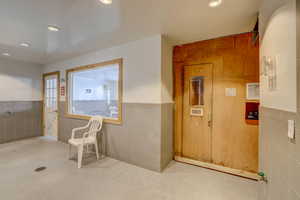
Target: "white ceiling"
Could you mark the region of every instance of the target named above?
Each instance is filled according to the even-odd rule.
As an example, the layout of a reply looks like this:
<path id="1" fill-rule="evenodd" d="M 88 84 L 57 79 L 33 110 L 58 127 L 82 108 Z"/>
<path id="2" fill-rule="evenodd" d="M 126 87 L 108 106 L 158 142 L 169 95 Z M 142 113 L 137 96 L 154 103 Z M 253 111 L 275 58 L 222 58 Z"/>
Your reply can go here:
<path id="1" fill-rule="evenodd" d="M 52 62 L 71 57 L 97 49 L 102 49 L 155 34 L 164 34 L 176 44 L 180 44 L 249 31 L 253 28 L 261 0 L 223 0 L 223 4 L 219 7 L 215 8 L 208 7 L 209 0 L 113 0 L 113 5 L 105 5 L 96 0 L 1 0 L 0 5 L 0 56 L 4 51 L 8 51 L 12 54 L 10 58 L 43 64 Z M 61 28 L 61 32 L 50 32 L 46 29 L 48 24 L 56 25 Z M 28 42 L 32 45 L 28 48 L 20 47 L 19 42 Z"/>

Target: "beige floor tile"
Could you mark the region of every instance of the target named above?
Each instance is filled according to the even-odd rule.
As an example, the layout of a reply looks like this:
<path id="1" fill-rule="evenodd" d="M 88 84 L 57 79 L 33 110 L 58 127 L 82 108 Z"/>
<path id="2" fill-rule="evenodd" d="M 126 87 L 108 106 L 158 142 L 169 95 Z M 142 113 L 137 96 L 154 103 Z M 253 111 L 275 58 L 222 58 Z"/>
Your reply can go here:
<path id="1" fill-rule="evenodd" d="M 0 189 L 1 199 L 16 200 L 105 200 L 220 200 L 256 200 L 258 183 L 253 181 L 217 172 L 193 166 L 175 162 L 172 162 L 163 173 L 158 173 L 109 158 L 105 158 L 98 161 L 92 159 L 81 169 L 77 169 L 74 161 L 68 160 L 68 146 L 65 144 L 48 140 L 44 138 L 36 138 L 0 145 Z M 41 172 L 34 172 L 34 168 L 46 165 L 47 169 Z"/>

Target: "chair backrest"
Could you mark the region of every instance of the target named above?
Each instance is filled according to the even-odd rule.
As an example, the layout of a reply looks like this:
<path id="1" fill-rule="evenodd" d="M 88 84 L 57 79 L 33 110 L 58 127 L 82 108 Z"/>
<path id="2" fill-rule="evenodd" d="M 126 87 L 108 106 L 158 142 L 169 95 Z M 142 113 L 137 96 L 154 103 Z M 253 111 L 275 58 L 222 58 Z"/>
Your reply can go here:
<path id="1" fill-rule="evenodd" d="M 102 129 L 103 119 L 101 116 L 94 116 L 89 120 L 88 127 L 89 125 L 89 129 L 88 131 L 89 137 L 96 137 L 98 132 Z"/>

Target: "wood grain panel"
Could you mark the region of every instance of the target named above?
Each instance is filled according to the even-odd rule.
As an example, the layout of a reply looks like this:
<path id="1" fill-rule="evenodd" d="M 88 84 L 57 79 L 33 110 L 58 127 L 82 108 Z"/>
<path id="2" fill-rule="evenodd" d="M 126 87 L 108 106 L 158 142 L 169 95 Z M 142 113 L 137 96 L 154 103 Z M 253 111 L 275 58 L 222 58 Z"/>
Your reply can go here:
<path id="1" fill-rule="evenodd" d="M 251 38 L 253 33 L 241 34 L 178 46 L 174 47 L 174 57 L 173 61 L 174 65 L 175 99 L 176 106 L 175 115 L 175 155 L 182 155 L 182 136 L 183 132 L 182 121 L 183 109 L 182 111 L 183 95 L 183 71 L 184 66 L 204 64 L 212 64 L 214 68 L 213 111 L 212 150 L 212 157 L 213 163 L 230 168 L 253 172 L 257 172 L 258 168 L 258 126 L 247 124 L 245 120 L 246 83 L 259 81 L 259 44 L 252 44 Z M 229 97 L 225 95 L 225 88 L 237 88 L 237 96 L 233 97 Z"/>
<path id="2" fill-rule="evenodd" d="M 184 85 L 183 108 L 183 129 L 182 154 L 183 156 L 199 160 L 206 162 L 210 162 L 212 157 L 211 152 L 211 128 L 209 125 L 211 116 L 212 108 L 212 98 L 213 80 L 212 82 L 213 74 L 213 68 L 211 64 L 205 64 L 201 65 L 197 65 L 185 66 L 184 75 Z M 200 76 L 204 78 L 204 104 L 202 105 L 192 106 L 190 103 L 191 88 L 190 86 L 192 77 L 198 77 Z M 203 108 L 203 116 L 191 116 L 191 108 Z"/>

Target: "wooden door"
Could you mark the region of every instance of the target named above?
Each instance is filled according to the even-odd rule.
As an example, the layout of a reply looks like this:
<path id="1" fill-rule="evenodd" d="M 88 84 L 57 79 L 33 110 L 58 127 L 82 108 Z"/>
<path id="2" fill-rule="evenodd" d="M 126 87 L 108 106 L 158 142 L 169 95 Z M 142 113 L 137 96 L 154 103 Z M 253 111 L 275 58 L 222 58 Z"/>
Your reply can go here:
<path id="1" fill-rule="evenodd" d="M 211 162 L 211 148 L 212 150 L 211 141 L 211 133 L 212 129 L 211 125 L 212 115 L 212 103 L 213 81 L 213 66 L 210 64 L 202 64 L 200 65 L 185 66 L 184 71 L 184 85 L 183 108 L 183 127 L 182 150 L 182 155 L 185 157 L 201 161 L 207 162 Z"/>

